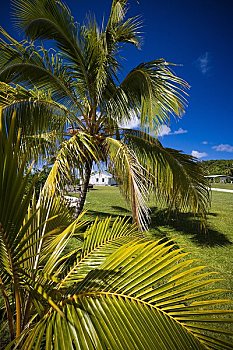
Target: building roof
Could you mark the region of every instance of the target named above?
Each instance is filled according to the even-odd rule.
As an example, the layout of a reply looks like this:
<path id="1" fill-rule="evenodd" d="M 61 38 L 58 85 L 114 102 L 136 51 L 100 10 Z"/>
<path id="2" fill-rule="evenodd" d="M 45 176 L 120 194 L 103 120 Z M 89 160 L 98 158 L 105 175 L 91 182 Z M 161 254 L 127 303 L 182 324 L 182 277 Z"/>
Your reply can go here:
<path id="1" fill-rule="evenodd" d="M 114 177 L 111 175 L 113 174 L 111 174 L 106 171 L 94 171 L 96 172 L 92 172 L 91 175 L 92 176 L 97 176 L 95 175 L 104 176 L 110 178 Z"/>

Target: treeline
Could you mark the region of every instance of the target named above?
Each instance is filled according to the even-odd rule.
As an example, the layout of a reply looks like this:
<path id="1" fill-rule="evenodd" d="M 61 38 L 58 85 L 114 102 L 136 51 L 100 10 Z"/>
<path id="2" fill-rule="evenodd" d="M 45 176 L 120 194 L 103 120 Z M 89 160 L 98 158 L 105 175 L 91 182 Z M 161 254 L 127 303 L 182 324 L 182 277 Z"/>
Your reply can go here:
<path id="1" fill-rule="evenodd" d="M 210 160 L 202 161 L 202 165 L 203 165 L 205 170 L 207 174 L 212 174 L 210 175 L 217 174 L 233 176 L 233 159 L 231 160 Z"/>

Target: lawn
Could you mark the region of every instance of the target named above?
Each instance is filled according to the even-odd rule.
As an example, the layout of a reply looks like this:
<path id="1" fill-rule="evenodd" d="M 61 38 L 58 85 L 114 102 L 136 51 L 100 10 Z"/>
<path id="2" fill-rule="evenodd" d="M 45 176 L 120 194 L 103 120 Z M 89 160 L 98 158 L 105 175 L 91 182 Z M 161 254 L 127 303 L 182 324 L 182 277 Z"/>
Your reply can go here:
<path id="1" fill-rule="evenodd" d="M 152 221 L 149 233 L 154 239 L 165 237 L 173 240 L 186 251 L 191 252 L 192 256 L 200 260 L 212 270 L 218 271 L 225 280 L 218 285 L 232 291 L 233 289 L 233 197 L 233 193 L 212 192 L 212 203 L 208 217 L 208 232 L 204 233 L 200 232 L 197 222 L 188 214 L 182 214 L 179 218 L 175 219 L 166 220 L 166 216 L 163 210 L 159 210 L 151 205 Z M 91 219 L 97 216 L 103 218 L 110 215 L 114 217 L 118 215 L 130 216 L 130 210 L 120 193 L 118 187 L 96 187 L 88 193 L 85 210 L 88 210 L 87 217 Z"/>
<path id="2" fill-rule="evenodd" d="M 233 183 L 213 183 L 212 182 L 211 187 L 214 188 L 229 189 L 233 190 Z"/>

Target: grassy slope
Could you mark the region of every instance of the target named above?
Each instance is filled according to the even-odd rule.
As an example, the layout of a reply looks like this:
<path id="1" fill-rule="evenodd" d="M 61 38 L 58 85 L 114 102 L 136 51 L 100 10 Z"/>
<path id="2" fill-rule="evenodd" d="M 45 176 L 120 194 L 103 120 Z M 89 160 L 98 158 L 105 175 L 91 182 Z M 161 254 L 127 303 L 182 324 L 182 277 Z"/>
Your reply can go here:
<path id="1" fill-rule="evenodd" d="M 207 234 L 198 232 L 198 227 L 195 221 L 187 214 L 180 217 L 176 220 L 165 221 L 165 217 L 164 212 L 152 207 L 152 221 L 149 233 L 155 238 L 166 237 L 175 241 L 179 246 L 192 253 L 192 257 L 199 259 L 212 270 L 219 271 L 221 276 L 226 280 L 219 284 L 228 289 L 233 290 L 233 205 L 233 194 L 227 193 L 213 192 L 212 197 L 212 206 L 208 218 L 208 224 L 209 230 Z M 88 211 L 88 216 L 91 220 L 96 216 L 103 218 L 110 215 L 114 216 L 119 215 L 123 215 L 130 216 L 129 208 L 121 196 L 117 187 L 97 187 L 88 193 L 86 208 Z"/>

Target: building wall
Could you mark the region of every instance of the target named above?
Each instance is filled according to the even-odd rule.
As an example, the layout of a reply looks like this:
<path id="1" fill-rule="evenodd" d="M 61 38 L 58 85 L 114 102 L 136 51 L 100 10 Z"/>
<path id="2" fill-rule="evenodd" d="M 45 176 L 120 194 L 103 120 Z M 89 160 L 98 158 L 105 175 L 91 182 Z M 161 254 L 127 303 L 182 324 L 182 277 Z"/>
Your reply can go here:
<path id="1" fill-rule="evenodd" d="M 91 176 L 90 179 L 90 184 L 103 186 L 107 186 L 115 185 L 116 183 L 116 181 L 111 177 L 101 173 L 97 173 L 97 174 Z"/>

